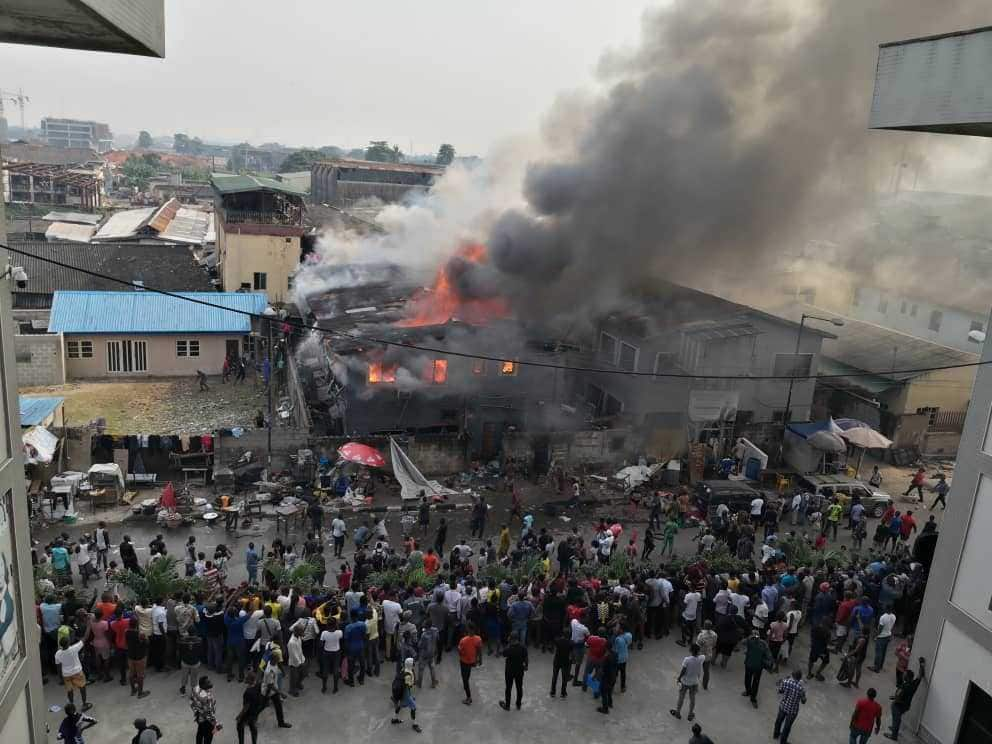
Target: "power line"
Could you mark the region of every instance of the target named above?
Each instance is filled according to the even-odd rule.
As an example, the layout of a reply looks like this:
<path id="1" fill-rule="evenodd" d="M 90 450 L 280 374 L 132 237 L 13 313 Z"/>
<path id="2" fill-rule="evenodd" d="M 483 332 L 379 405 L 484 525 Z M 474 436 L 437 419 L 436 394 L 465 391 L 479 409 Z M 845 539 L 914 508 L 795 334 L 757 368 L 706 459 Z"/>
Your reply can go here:
<path id="1" fill-rule="evenodd" d="M 500 363 L 507 362 L 524 366 L 579 372 L 636 377 L 678 379 L 759 381 L 788 380 L 796 381 L 918 374 L 946 370 L 977 367 L 992 363 L 992 360 L 920 368 L 892 370 L 881 372 L 868 371 L 853 373 L 791 375 L 730 375 L 628 371 L 624 370 L 570 365 L 552 362 L 503 357 L 429 347 L 411 343 L 356 334 L 321 327 L 317 325 L 310 326 L 290 320 L 281 321 L 301 331 L 316 332 L 326 335 L 371 344 L 395 347 L 432 354 Z M 132 288 L 136 286 L 133 282 L 59 261 L 0 243 L 0 248 L 46 263 Z M 269 316 L 245 310 L 231 308 L 175 292 L 142 285 L 142 290 L 184 301 L 249 317 L 259 320 L 272 321 Z M 893 381 L 898 384 L 904 381 Z"/>

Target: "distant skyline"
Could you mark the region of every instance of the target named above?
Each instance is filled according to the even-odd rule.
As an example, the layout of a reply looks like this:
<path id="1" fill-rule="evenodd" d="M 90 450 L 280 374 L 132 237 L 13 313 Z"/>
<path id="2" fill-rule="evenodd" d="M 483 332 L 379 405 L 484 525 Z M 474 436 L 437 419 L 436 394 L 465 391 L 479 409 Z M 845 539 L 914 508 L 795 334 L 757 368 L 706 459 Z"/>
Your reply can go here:
<path id="1" fill-rule="evenodd" d="M 489 147 L 503 138 L 535 132 L 558 94 L 594 86 L 596 65 L 603 52 L 637 43 L 643 9 L 660 4 L 658 0 L 624 0 L 612 3 L 510 0 L 494 4 L 438 0 L 425 4 L 372 1 L 359 4 L 329 4 L 310 0 L 281 4 L 244 0 L 235 9 L 227 3 L 166 2 L 166 59 L 160 60 L 0 43 L 0 90 L 22 90 L 31 99 L 26 108 L 26 125 L 36 127 L 45 115 L 106 121 L 115 133 L 134 134 L 145 129 L 156 137 L 180 132 L 216 141 L 280 142 L 290 146 L 363 147 L 370 139 L 384 139 L 418 153 L 435 151 L 441 142 L 451 142 L 460 155 L 485 155 Z M 19 125 L 17 106 L 5 101 L 7 122 Z"/>

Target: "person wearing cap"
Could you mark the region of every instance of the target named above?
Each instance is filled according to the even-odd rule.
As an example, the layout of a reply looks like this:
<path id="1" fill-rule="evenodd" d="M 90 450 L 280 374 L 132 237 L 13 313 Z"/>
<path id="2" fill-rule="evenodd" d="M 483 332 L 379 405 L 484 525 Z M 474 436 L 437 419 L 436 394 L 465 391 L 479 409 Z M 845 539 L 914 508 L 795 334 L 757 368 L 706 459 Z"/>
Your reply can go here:
<path id="1" fill-rule="evenodd" d="M 216 719 L 216 700 L 212 691 L 213 686 L 211 680 L 206 676 L 201 676 L 197 684 L 192 690 L 190 697 L 190 703 L 194 716 L 194 720 L 197 726 L 195 740 L 196 744 L 211 744 L 215 731 L 221 728 Z"/>
<path id="2" fill-rule="evenodd" d="M 394 715 L 390 723 L 396 725 L 402 724 L 398 714 L 404 706 L 410 710 L 412 729 L 419 734 L 423 730 L 416 722 L 416 703 L 413 693 L 413 687 L 415 682 L 414 663 L 413 657 L 406 657 L 403 662 L 403 666 L 394 683 L 392 693 L 394 708 Z"/>

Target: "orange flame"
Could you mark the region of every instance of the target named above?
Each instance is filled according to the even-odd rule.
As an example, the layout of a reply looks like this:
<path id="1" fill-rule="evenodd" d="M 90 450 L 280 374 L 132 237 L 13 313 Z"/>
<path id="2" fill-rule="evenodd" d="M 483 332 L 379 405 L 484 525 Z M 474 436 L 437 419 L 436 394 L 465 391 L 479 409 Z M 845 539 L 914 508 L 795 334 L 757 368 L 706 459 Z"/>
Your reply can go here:
<path id="1" fill-rule="evenodd" d="M 482 298 L 466 298 L 461 296 L 451 276 L 451 265 L 447 263 L 439 269 L 432 287 L 425 289 L 412 298 L 408 304 L 408 317 L 397 322 L 397 326 L 412 327 L 431 325 L 439 325 L 455 320 L 475 325 L 483 325 L 495 318 L 506 318 L 510 313 L 508 303 L 502 297 Z M 487 248 L 480 244 L 466 244 L 456 252 L 455 257 L 474 263 L 483 264 L 488 261 Z"/>

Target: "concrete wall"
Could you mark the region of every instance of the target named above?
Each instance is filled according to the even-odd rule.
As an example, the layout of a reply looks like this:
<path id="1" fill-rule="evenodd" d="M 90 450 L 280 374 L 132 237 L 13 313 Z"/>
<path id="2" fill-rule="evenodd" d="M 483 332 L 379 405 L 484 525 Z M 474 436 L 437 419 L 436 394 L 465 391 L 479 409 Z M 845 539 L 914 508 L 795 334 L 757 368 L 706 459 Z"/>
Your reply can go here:
<path id="1" fill-rule="evenodd" d="M 252 450 L 255 462 L 266 463 L 268 450 L 268 432 L 264 429 L 251 429 L 244 432 L 240 438 L 229 435 L 218 434 L 215 438 L 215 461 L 228 467 L 238 460 L 245 451 Z M 272 433 L 273 469 L 278 470 L 289 469 L 292 465 L 289 456 L 296 454 L 298 450 L 308 448 L 308 432 L 293 428 L 275 428 Z"/>
<path id="2" fill-rule="evenodd" d="M 638 434 L 628 428 L 567 432 L 554 432 L 547 434 L 534 434 L 526 432 L 510 432 L 503 436 L 503 457 L 526 461 L 533 464 L 541 452 L 546 451 L 549 459 L 572 466 L 604 463 L 619 464 L 625 461 L 632 462 L 643 453 L 644 441 Z"/>
<path id="3" fill-rule="evenodd" d="M 929 407 L 936 407 L 946 411 L 967 411 L 976 374 L 976 367 L 964 367 L 928 373 L 915 378 L 901 388 L 895 388 L 894 392 L 881 395 L 880 399 L 887 411 L 895 415 L 916 413 L 918 408 Z"/>
<path id="4" fill-rule="evenodd" d="M 298 236 L 259 235 L 231 232 L 229 225 L 226 230 L 222 220 L 217 220 L 219 273 L 225 291 L 236 291 L 244 284 L 253 289 L 253 276 L 255 272 L 266 273 L 266 291 L 272 303 L 281 303 L 289 300 L 289 281 L 299 266 L 301 254 L 301 242 Z"/>
<path id="5" fill-rule="evenodd" d="M 66 373 L 61 334 L 29 334 L 27 335 L 15 335 L 14 340 L 16 360 L 17 383 L 19 387 L 31 387 L 61 385 L 66 381 Z"/>
<path id="6" fill-rule="evenodd" d="M 954 456 L 958 450 L 961 438 L 961 434 L 957 432 L 930 432 L 925 435 L 921 449 L 924 454 L 931 455 Z"/>
<path id="7" fill-rule="evenodd" d="M 193 376 L 198 369 L 212 375 L 221 373 L 226 352 L 227 340 L 236 341 L 241 349 L 241 335 L 207 334 L 179 335 L 166 334 L 125 336 L 72 334 L 65 337 L 65 341 L 76 340 L 88 340 L 93 342 L 93 357 L 88 359 L 77 359 L 66 357 L 66 375 L 67 379 L 109 377 L 146 376 Z M 108 371 L 108 342 L 121 340 L 144 341 L 147 345 L 147 371 L 112 373 Z M 199 340 L 199 357 L 178 357 L 176 344 L 178 340 Z"/>

